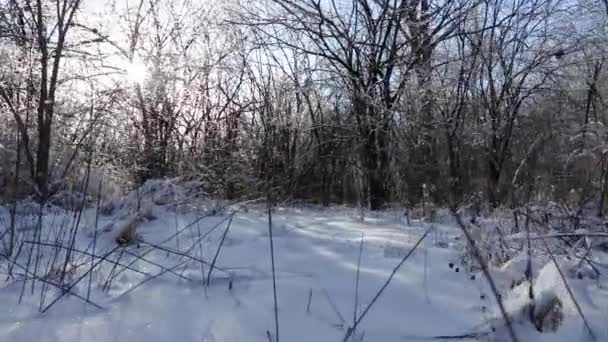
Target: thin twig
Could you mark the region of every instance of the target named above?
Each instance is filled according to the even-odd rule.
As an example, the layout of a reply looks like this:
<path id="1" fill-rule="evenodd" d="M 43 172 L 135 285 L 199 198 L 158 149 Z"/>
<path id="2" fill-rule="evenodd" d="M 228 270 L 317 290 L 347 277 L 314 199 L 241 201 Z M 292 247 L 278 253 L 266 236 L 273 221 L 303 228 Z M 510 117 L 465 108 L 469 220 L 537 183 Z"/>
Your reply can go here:
<path id="1" fill-rule="evenodd" d="M 26 266 L 26 268 L 29 272 L 31 265 L 32 258 L 34 251 L 34 245 L 32 245 L 29 252 L 27 261 Z M 38 231 L 33 233 L 37 234 L 41 229 L 42 221 L 42 204 L 40 204 L 40 207 L 38 215 L 38 222 L 36 228 Z M 24 295 L 27 282 L 25 281 L 22 286 L 18 302 L 21 303 Z M 37 235 L 34 236 L 37 237 Z M 36 274 L 35 271 L 34 274 Z"/>
<path id="2" fill-rule="evenodd" d="M 111 285 L 114 279 L 114 275 L 118 266 L 120 263 L 124 254 L 124 249 L 122 249 L 116 260 L 116 262 L 113 266 L 108 275 L 105 282 L 103 283 L 102 287 L 102 291 L 107 291 Z M 130 268 L 132 264 L 130 264 L 126 266 Z"/>
<path id="3" fill-rule="evenodd" d="M 532 306 L 529 313 L 529 318 L 532 323 L 535 324 L 534 314 L 535 308 L 534 281 L 533 283 L 532 255 L 532 252 L 530 234 L 530 222 L 529 207 L 527 207 L 526 210 L 527 215 L 525 221 L 526 241 L 527 261 L 525 273 L 526 280 L 528 281 L 528 297 Z M 540 331 L 539 326 L 535 327 Z"/>
<path id="4" fill-rule="evenodd" d="M 410 250 L 394 268 L 388 278 L 380 289 L 376 294 L 371 301 L 363 311 L 361 315 L 355 322 L 353 326 L 348 329 L 343 339 L 343 342 L 347 341 L 367 314 L 371 308 L 376 302 L 390 283 L 395 275 L 399 270 L 405 262 L 413 253 L 427 236 L 433 227 L 431 226 L 424 233 Z"/>
<path id="5" fill-rule="evenodd" d="M 356 274 L 355 289 L 355 295 L 353 313 L 353 327 L 357 320 L 358 302 L 359 288 L 360 272 L 360 268 L 362 256 L 364 237 L 363 233 L 362 232 L 361 240 L 359 248 L 359 252 L 358 257 Z"/>
<path id="6" fill-rule="evenodd" d="M 309 291 L 308 299 L 307 304 L 307 308 L 306 310 L 307 314 L 310 314 L 310 309 L 312 298 L 312 288 L 310 288 Z"/>
<path id="7" fill-rule="evenodd" d="M 230 220 L 229 220 L 225 230 L 224 231 L 217 249 L 213 259 L 210 266 L 207 276 L 207 286 L 211 285 L 210 284 L 212 272 L 214 268 L 216 262 L 225 240 L 226 237 L 231 225 L 232 220 L 234 216 L 231 216 Z"/>
<path id="8" fill-rule="evenodd" d="M 467 339 L 465 340 L 474 339 L 478 340 L 481 338 L 486 336 L 490 334 L 490 332 L 483 331 L 485 332 L 479 332 L 469 333 L 454 335 L 447 335 L 425 336 L 403 336 L 403 339 L 407 341 L 414 340 L 426 340 L 430 341 L 439 340 L 460 340 Z"/>
<path id="9" fill-rule="evenodd" d="M 22 239 L 20 243 L 19 242 L 19 247 L 17 248 L 17 252 L 15 253 L 14 260 L 18 260 L 21 253 L 23 249 L 24 243 Z M 12 276 L 12 272 L 15 265 L 12 262 L 9 266 L 8 270 L 8 274 L 6 280 L 9 280 Z"/>
<path id="10" fill-rule="evenodd" d="M 229 217 L 236 214 L 237 210 L 219 222 L 206 233 L 201 239 L 196 241 L 184 252 L 177 251 L 173 251 L 168 248 L 154 245 L 153 247 L 162 250 L 176 254 L 180 256 L 179 262 L 172 267 L 166 268 L 157 274 L 151 277 L 146 278 L 136 285 L 123 293 L 119 296 L 122 297 L 133 291 L 149 281 L 155 279 L 168 272 L 170 272 L 181 266 L 185 265 L 188 261 L 181 261 L 181 259 L 185 257 L 190 259 L 196 261 L 203 263 L 208 263 L 203 260 L 198 259 L 188 254 L 191 250 L 195 248 L 198 243 L 206 236 L 210 233 Z M 216 266 L 215 268 L 219 270 L 224 270 Z"/>
<path id="11" fill-rule="evenodd" d="M 43 202 L 44 204 L 46 200 L 46 196 L 44 200 L 40 205 L 39 212 L 38 230 L 37 228 L 36 232 L 37 240 L 41 240 L 42 231 L 43 209 Z M 38 266 L 40 262 L 41 254 L 40 248 L 39 245 L 36 249 L 36 256 L 34 264 L 34 269 L 33 273 L 36 274 L 38 273 Z M 31 293 L 34 294 L 34 286 L 36 282 L 32 281 Z"/>
<path id="12" fill-rule="evenodd" d="M 179 256 L 181 258 L 186 258 L 200 263 L 206 265 L 210 265 L 210 263 L 200 258 L 195 257 L 185 252 L 177 251 L 172 249 L 168 247 L 162 246 L 147 242 L 143 241 L 140 242 L 143 244 L 148 245 L 161 251 Z M 219 266 L 215 266 L 214 268 L 221 271 L 226 272 L 228 271 L 224 268 Z M 145 253 L 141 255 L 145 255 L 147 253 Z"/>
<path id="13" fill-rule="evenodd" d="M 61 276 L 60 283 L 63 283 L 67 268 L 68 264 L 71 260 L 72 249 L 75 245 L 76 241 L 76 237 L 78 233 L 87 195 L 88 193 L 90 175 L 91 167 L 91 159 L 89 155 L 89 158 L 84 183 L 84 190 L 82 196 L 82 200 L 78 209 L 76 222 L 72 230 L 69 247 L 70 247 L 67 251 L 63 267 Z"/>
<path id="14" fill-rule="evenodd" d="M 203 244 L 202 242 L 201 235 L 200 224 L 197 223 L 197 235 L 199 242 L 198 244 L 199 248 L 200 260 L 204 260 Z M 200 264 L 201 270 L 202 283 L 204 286 L 205 282 L 205 264 L 201 262 Z M 207 296 L 207 287 L 204 288 L 205 296 Z"/>
<path id="15" fill-rule="evenodd" d="M 161 241 L 155 244 L 149 242 L 141 241 L 140 242 L 147 244 L 151 246 L 148 250 L 141 254 L 140 257 L 143 257 L 154 251 L 158 249 L 162 250 L 183 256 L 187 256 L 186 255 L 162 246 L 161 245 L 169 241 L 174 238 L 176 234 L 180 234 L 187 229 L 193 226 L 205 218 L 213 215 L 211 213 L 207 213 L 200 216 L 184 227 L 179 230 L 175 233 Z M 213 226 L 202 236 L 195 242 L 195 244 L 201 241 L 218 227 L 219 227 L 221 223 L 228 219 L 238 211 L 238 210 L 225 217 L 219 222 Z M 122 269 L 114 275 L 113 279 L 114 278 L 121 274 L 126 269 Z M 135 260 L 127 265 L 131 266 L 138 260 Z M 188 255 L 188 257 L 194 260 L 201 261 L 195 258 Z"/>
<path id="16" fill-rule="evenodd" d="M 26 276 L 29 275 L 32 279 L 32 281 L 39 281 L 45 284 L 50 285 L 62 291 L 62 293 L 66 290 L 60 285 L 38 276 L 34 274 L 25 267 L 19 264 L 15 261 L 8 258 L 2 255 L 0 255 L 3 258 L 13 265 L 23 270 Z M 91 305 L 99 309 L 104 309 L 101 306 L 82 296 L 75 292 L 71 292 L 71 289 L 69 289 L 68 292 L 75 297 L 82 300 Z"/>
<path id="17" fill-rule="evenodd" d="M 273 289 L 274 307 L 275 329 L 275 342 L 279 342 L 279 328 L 278 307 L 276 285 L 275 265 L 274 250 L 273 234 L 272 223 L 272 206 L 270 192 L 268 194 L 268 221 L 269 233 L 270 249 L 271 259 L 272 277 Z"/>
<path id="18" fill-rule="evenodd" d="M 138 260 L 140 260 L 151 265 L 159 268 L 162 270 L 166 270 L 167 272 L 172 274 L 181 279 L 189 281 L 194 281 L 190 278 L 185 276 L 184 275 L 171 270 L 160 264 L 145 258 L 138 255 L 137 254 L 125 249 L 124 252 L 125 253 L 136 258 Z"/>
<path id="19" fill-rule="evenodd" d="M 340 312 L 333 300 L 331 298 L 328 292 L 324 287 L 322 290 L 322 291 L 327 301 L 332 309 L 336 314 L 342 325 L 344 325 L 346 322 L 343 316 Z"/>
<path id="20" fill-rule="evenodd" d="M 112 260 L 107 258 L 103 259 L 103 256 L 99 255 L 89 252 L 77 249 L 72 249 L 73 252 L 78 253 L 91 258 L 93 260 L 97 259 L 98 260 L 102 259 L 102 260 L 111 264 L 123 267 L 125 267 L 131 271 L 144 275 L 150 275 L 150 274 L 132 267 L 122 264 L 117 261 Z M 40 244 L 41 246 L 50 247 L 61 249 L 68 249 L 69 247 L 54 243 L 42 242 L 38 242 L 34 241 L 24 240 L 23 243 L 28 244 Z"/>
<path id="21" fill-rule="evenodd" d="M 115 248 L 104 254 L 105 255 L 92 266 L 94 267 L 89 268 L 89 270 L 82 275 L 68 287 L 65 291 L 58 296 L 41 311 L 43 313 L 47 311 L 57 302 L 64 296 L 69 292 L 83 279 L 91 272 L 103 261 L 109 256 L 117 250 L 120 246 L 116 246 Z"/>
<path id="22" fill-rule="evenodd" d="M 177 264 L 170 268 L 163 269 L 162 271 L 155 275 L 153 275 L 144 279 L 140 282 L 126 291 L 120 294 L 118 297 L 119 298 L 126 296 L 126 295 L 135 290 L 146 283 L 159 277 L 170 271 L 172 271 L 182 266 L 188 262 L 189 261 L 184 261 Z"/>

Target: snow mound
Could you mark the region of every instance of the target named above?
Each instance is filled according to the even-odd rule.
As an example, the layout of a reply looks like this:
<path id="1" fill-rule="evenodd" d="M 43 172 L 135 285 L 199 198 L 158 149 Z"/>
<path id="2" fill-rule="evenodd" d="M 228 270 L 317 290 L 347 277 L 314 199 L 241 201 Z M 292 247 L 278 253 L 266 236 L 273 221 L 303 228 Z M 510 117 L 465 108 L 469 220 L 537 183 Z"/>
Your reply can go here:
<path id="1" fill-rule="evenodd" d="M 216 214 L 220 214 L 222 209 L 221 202 L 217 201 L 212 201 L 203 187 L 203 183 L 197 181 L 187 180 L 183 180 L 179 178 L 170 178 L 166 179 L 155 179 L 146 181 L 142 186 L 130 192 L 125 196 L 119 199 L 115 199 L 105 203 L 101 209 L 101 213 L 106 216 L 117 215 L 128 215 L 136 211 L 143 212 L 150 218 L 154 218 L 159 212 L 168 209 L 172 211 L 183 213 L 194 210 L 215 210 Z M 158 209 L 162 207 L 163 210 Z"/>
<path id="2" fill-rule="evenodd" d="M 528 257 L 526 253 L 520 253 L 510 260 L 498 268 L 491 271 L 499 288 L 504 289 L 512 289 L 521 284 L 526 280 L 526 271 L 528 264 Z M 538 275 L 543 264 L 539 258 L 532 258 L 531 263 L 532 278 L 534 278 Z"/>
<path id="3" fill-rule="evenodd" d="M 517 331 L 520 335 L 527 336 L 522 340 L 539 341 L 582 341 L 593 340 L 587 327 L 588 322 L 597 341 L 605 341 L 608 337 L 604 324 L 605 309 L 601 309 L 596 302 L 605 296 L 595 298 L 594 294 L 598 289 L 597 282 L 586 279 L 573 278 L 568 276 L 572 269 L 577 268 L 577 263 L 572 261 L 562 261 L 557 264 L 550 260 L 536 273 L 533 283 L 533 290 L 534 302 L 530 298 L 530 283 L 525 280 L 508 292 L 505 298 L 504 303 Z M 502 318 L 496 318 L 491 323 L 499 327 L 496 336 L 506 335 L 506 328 Z M 505 268 L 515 270 L 525 269 L 525 263 L 520 259 L 514 261 Z M 581 317 L 578 307 L 582 311 L 587 323 Z M 501 317 L 497 312 L 495 317 Z"/>

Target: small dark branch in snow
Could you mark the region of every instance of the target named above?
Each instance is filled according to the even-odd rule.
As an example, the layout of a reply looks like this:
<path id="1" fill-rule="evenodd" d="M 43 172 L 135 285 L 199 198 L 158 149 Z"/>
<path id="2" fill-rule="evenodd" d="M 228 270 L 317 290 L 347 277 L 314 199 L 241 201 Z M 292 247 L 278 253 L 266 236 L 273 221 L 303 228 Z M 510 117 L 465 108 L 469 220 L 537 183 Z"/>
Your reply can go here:
<path id="1" fill-rule="evenodd" d="M 170 271 L 172 271 L 186 264 L 187 262 L 188 261 L 184 261 L 174 265 L 173 267 L 169 268 L 167 268 L 163 270 L 157 274 L 146 278 L 134 286 L 130 288 L 126 291 L 122 293 L 121 293 L 119 297 L 123 297 L 150 281 L 156 279 L 161 276 Z"/>
<path id="2" fill-rule="evenodd" d="M 42 227 L 43 206 L 43 202 L 41 202 L 40 205 L 38 215 L 38 222 L 36 228 L 36 237 L 38 237 Z M 31 265 L 35 245 L 31 245 L 28 256 L 27 263 L 25 267 L 28 272 L 29 272 Z M 25 280 L 22 286 L 18 302 L 21 303 L 24 295 L 27 282 Z M 32 292 L 34 286 L 35 280 L 32 280 Z M 33 272 L 34 276 L 37 272 Z"/>
<path id="3" fill-rule="evenodd" d="M 310 309 L 312 298 L 312 288 L 310 288 L 308 298 L 307 304 L 307 308 L 306 310 L 307 314 L 310 314 Z"/>
<path id="4" fill-rule="evenodd" d="M 475 339 L 479 339 L 488 335 L 489 335 L 489 332 L 476 332 L 472 333 L 468 333 L 457 335 L 450 335 L 424 336 L 403 336 L 403 339 L 407 341 L 412 340 L 427 340 L 431 341 L 436 340 L 450 340 Z"/>
<path id="5" fill-rule="evenodd" d="M 102 287 L 102 290 L 105 291 L 110 287 L 112 282 L 116 277 L 117 273 L 115 273 L 121 259 L 124 254 L 124 249 L 122 249 L 120 253 L 107 278 Z M 134 263 L 130 263 L 130 264 L 123 268 L 118 274 L 126 269 L 127 267 L 131 267 L 130 265 Z"/>
<path id="6" fill-rule="evenodd" d="M 594 265 L 594 261 L 592 261 L 589 257 L 591 254 L 591 246 L 588 246 L 585 251 L 585 253 L 581 256 L 582 255 L 577 255 L 576 251 L 576 247 L 574 251 L 574 256 L 580 259 L 579 263 L 578 263 L 577 267 L 581 269 L 583 262 L 586 262 L 595 273 L 598 278 L 601 274 L 601 273 L 598 268 Z M 572 247 L 572 245 L 567 241 L 563 241 L 566 243 Z"/>
<path id="7" fill-rule="evenodd" d="M 23 270 L 25 273 L 25 275 L 31 277 L 33 281 L 39 281 L 45 284 L 50 285 L 62 291 L 62 292 L 66 290 L 60 285 L 62 284 L 57 284 L 53 282 L 38 276 L 34 274 L 25 267 L 6 257 L 0 254 L 0 256 L 6 260 L 12 265 Z M 71 288 L 66 292 L 68 292 L 75 297 L 82 300 L 87 303 L 99 309 L 104 309 L 101 306 L 82 296 L 75 292 L 71 292 Z"/>
<path id="8" fill-rule="evenodd" d="M 199 258 L 193 256 L 185 252 L 177 251 L 170 248 L 142 241 L 142 244 L 148 245 L 156 249 L 172 254 L 194 261 L 198 262 L 205 265 L 210 265 L 210 263 L 209 262 Z M 228 271 L 224 268 L 216 265 L 214 268 L 215 269 L 228 273 Z M 146 254 L 148 253 L 143 253 L 142 256 Z"/>
<path id="9" fill-rule="evenodd" d="M 230 228 L 232 220 L 234 216 L 235 215 L 232 215 L 229 220 L 225 230 L 224 231 L 217 249 L 213 259 L 210 266 L 207 276 L 207 286 L 209 286 L 210 285 L 211 275 L 220 252 L 224 243 L 226 237 Z"/>
<path id="10" fill-rule="evenodd" d="M 223 223 L 225 220 L 230 219 L 236 214 L 237 210 L 227 216 L 211 228 L 199 239 L 192 244 L 187 250 L 183 252 L 179 251 L 174 251 L 166 247 L 163 247 L 159 245 L 155 245 L 147 243 L 153 247 L 144 253 L 142 256 L 156 249 L 162 250 L 171 253 L 175 254 L 180 256 L 180 261 L 172 267 L 166 268 L 157 274 L 151 277 L 146 278 L 136 285 L 120 295 L 121 297 L 126 295 L 144 284 L 149 281 L 157 278 L 168 272 L 171 272 L 187 263 L 189 261 L 181 261 L 182 258 L 187 258 L 199 262 L 203 263 L 207 263 L 206 261 L 196 258 L 190 255 L 189 252 L 193 250 L 204 238 Z M 194 222 L 188 225 L 189 227 L 197 223 L 196 219 Z M 166 239 L 160 243 L 168 242 L 171 239 Z M 216 269 L 224 271 L 224 269 L 216 266 Z"/>
<path id="11" fill-rule="evenodd" d="M 55 251 L 55 252 L 52 259 L 48 260 L 46 269 L 45 270 L 45 275 L 50 275 L 61 250 L 59 248 L 53 247 Z M 43 284 L 41 291 L 39 305 L 39 311 L 43 308 L 48 288 L 47 284 Z"/>
<path id="12" fill-rule="evenodd" d="M 64 281 L 68 265 L 71 261 L 72 251 L 76 243 L 76 237 L 80 227 L 80 224 L 86 201 L 86 198 L 88 194 L 89 183 L 91 167 L 91 158 L 88 158 L 87 168 L 85 178 L 83 183 L 84 189 L 82 196 L 82 199 L 78 208 L 76 221 L 71 231 L 69 246 L 65 258 L 61 275 L 60 283 L 62 284 Z"/>
<path id="13" fill-rule="evenodd" d="M 561 279 L 570 297 L 574 304 L 576 309 L 584 324 L 593 342 L 598 340 L 590 325 L 584 314 L 580 305 L 576 299 L 572 290 L 568 283 L 566 278 L 563 273 L 553 253 L 547 243 L 545 239 L 541 239 L 553 263 L 556 268 Z"/>
<path id="14" fill-rule="evenodd" d="M 45 247 L 50 247 L 62 249 L 68 249 L 69 247 L 54 243 L 40 242 L 25 240 L 24 239 L 23 243 L 28 244 L 39 244 Z M 144 275 L 151 275 L 148 273 L 144 272 L 137 269 L 120 263 L 120 262 L 112 260 L 107 258 L 103 261 L 114 265 L 124 267 L 131 271 Z M 72 252 L 78 253 L 83 255 L 91 257 L 92 260 L 99 259 L 103 259 L 103 256 L 97 255 L 93 253 L 73 248 Z"/>
<path id="15" fill-rule="evenodd" d="M 361 242 L 360 242 L 357 266 L 355 284 L 355 295 L 353 313 L 353 326 L 355 325 L 357 320 L 358 300 L 359 289 L 360 269 L 361 261 L 363 248 L 364 238 L 363 234 L 362 232 Z"/>
<path id="16" fill-rule="evenodd" d="M 200 216 L 184 227 L 180 229 L 175 233 L 163 240 L 155 244 L 148 242 L 141 241 L 141 242 L 149 245 L 152 247 L 140 255 L 141 258 L 156 250 L 161 250 L 189 258 L 196 261 L 203 262 L 201 259 L 194 258 L 186 253 L 171 250 L 171 249 L 160 246 L 174 238 L 176 234 L 180 234 L 187 229 L 192 227 L 203 219 L 212 216 L 212 213 L 207 213 L 201 216 Z M 229 215 L 225 217 L 219 222 L 213 226 L 192 245 L 195 246 L 211 233 L 218 227 L 226 220 L 232 217 L 237 211 L 235 211 Z M 137 258 L 127 265 L 132 266 L 137 260 Z M 119 271 L 115 276 L 120 275 L 125 269 Z M 219 266 L 215 268 L 220 269 Z M 187 249 L 190 250 L 191 248 Z"/>
<path id="17" fill-rule="evenodd" d="M 505 321 L 506 327 L 512 341 L 514 342 L 518 342 L 519 340 L 513 327 L 512 321 L 505 307 L 495 281 L 489 271 L 487 263 L 468 229 L 462 220 L 462 219 L 456 208 L 452 208 L 452 213 L 464 235 L 470 248 L 471 248 L 473 256 L 481 267 L 483 274 L 491 289 L 503 317 Z"/>
<path id="18" fill-rule="evenodd" d="M 201 224 L 197 223 L 197 234 L 199 250 L 200 259 L 203 260 L 204 258 L 203 245 L 201 235 L 200 225 Z M 203 286 L 206 282 L 205 281 L 205 265 L 202 261 L 200 264 L 201 270 L 201 279 Z M 207 295 L 207 291 L 205 286 L 205 295 Z"/>
<path id="19" fill-rule="evenodd" d="M 430 304 L 430 298 L 427 284 L 428 274 L 428 249 L 425 248 L 424 253 L 424 267 L 423 284 L 425 295 L 426 302 Z"/>
<path id="20" fill-rule="evenodd" d="M 274 307 L 275 329 L 275 342 L 279 342 L 279 328 L 278 307 L 276 285 L 275 265 L 274 250 L 273 236 L 272 221 L 272 206 L 270 190 L 267 197 L 268 211 L 268 221 L 269 233 L 270 249 L 271 259 L 272 277 L 273 289 Z"/>
<path id="21" fill-rule="evenodd" d="M 45 202 L 46 201 L 43 201 L 40 206 L 39 212 L 38 225 L 36 232 L 36 236 L 38 241 L 42 240 L 41 239 L 42 233 L 42 226 L 43 206 Z M 33 274 L 37 274 L 38 272 L 38 267 L 40 262 L 41 254 L 40 246 L 37 246 L 36 251 L 36 256 L 34 264 L 34 269 Z M 34 291 L 34 286 L 36 282 L 32 280 L 32 285 L 31 292 L 33 295 Z M 66 274 L 62 272 L 62 277 Z M 60 280 L 60 284 L 64 283 Z"/>
<path id="22" fill-rule="evenodd" d="M 343 326 L 346 322 L 342 315 L 333 301 L 329 295 L 329 294 L 325 288 L 323 288 L 323 292 L 327 300 L 331 307 L 334 311 L 338 317 L 341 322 L 340 325 Z"/>
<path id="23" fill-rule="evenodd" d="M 83 279 L 91 272 L 102 262 L 105 260 L 119 248 L 119 246 L 117 246 L 105 254 L 100 260 L 97 261 L 97 262 L 75 281 L 71 285 L 67 287 L 67 289 L 58 296 L 50 303 L 43 309 L 42 308 L 41 313 L 45 313 L 47 311 L 64 296 L 69 292 Z"/>
<path id="24" fill-rule="evenodd" d="M 433 228 L 431 225 L 419 239 L 412 248 L 402 259 L 395 267 L 392 271 L 388 278 L 380 289 L 371 301 L 363 311 L 359 318 L 355 322 L 353 326 L 348 329 L 342 341 L 345 342 L 351 337 L 353 333 L 372 307 L 376 302 L 390 283 L 395 275 L 399 270 L 405 262 L 413 253 L 419 246 Z"/>
<path id="25" fill-rule="evenodd" d="M 149 264 L 157 267 L 161 269 L 162 270 L 166 270 L 167 272 L 172 274 L 181 279 L 189 281 L 193 281 L 192 279 L 182 275 L 182 274 L 176 272 L 166 268 L 166 267 L 160 264 L 140 256 L 130 251 L 125 249 L 124 252 L 125 253 L 136 258 L 138 260 L 140 260 Z"/>
<path id="26" fill-rule="evenodd" d="M 531 305 L 529 318 L 533 325 L 535 321 L 534 317 L 535 307 L 535 298 L 533 284 L 532 256 L 532 252 L 530 234 L 530 222 L 529 207 L 525 209 L 527 214 L 526 217 L 525 222 L 526 240 L 527 244 L 526 248 L 527 252 L 527 263 L 525 273 L 526 280 L 528 281 L 528 295 Z M 536 328 L 540 331 L 539 327 Z"/>
<path id="27" fill-rule="evenodd" d="M 16 253 L 15 254 L 14 260 L 18 260 L 20 255 L 23 249 L 24 243 L 23 239 L 20 243 Z M 14 263 L 10 263 L 9 266 L 8 270 L 8 274 L 6 280 L 9 280 L 12 276 L 12 272 L 15 265 Z"/>
<path id="28" fill-rule="evenodd" d="M 209 217 L 214 216 L 214 212 L 210 210 L 210 212 L 204 214 L 200 216 L 182 228 L 178 230 L 178 231 L 162 241 L 158 243 L 162 244 L 167 242 L 174 238 L 175 236 L 192 227 L 197 224 L 205 218 Z M 225 217 L 208 231 L 208 232 L 204 234 L 203 238 L 216 228 L 223 222 L 228 219 L 237 212 L 239 211 L 237 210 Z"/>

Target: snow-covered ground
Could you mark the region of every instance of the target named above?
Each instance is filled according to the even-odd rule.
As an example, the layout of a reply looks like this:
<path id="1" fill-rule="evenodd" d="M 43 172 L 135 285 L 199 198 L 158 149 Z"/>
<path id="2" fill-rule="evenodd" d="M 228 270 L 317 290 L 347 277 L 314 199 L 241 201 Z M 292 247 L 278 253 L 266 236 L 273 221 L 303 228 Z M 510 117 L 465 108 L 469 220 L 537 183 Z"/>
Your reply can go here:
<path id="1" fill-rule="evenodd" d="M 145 342 L 187 341 L 267 341 L 275 338 L 274 306 L 267 211 L 260 207 L 234 212 L 238 207 L 218 211 L 211 215 L 204 209 L 181 211 L 165 204 L 149 206 L 145 221 L 137 228 L 141 243 L 116 249 L 115 239 L 120 221 L 126 217 L 125 210 L 116 210 L 110 215 L 100 217 L 94 251 L 95 209 L 87 209 L 81 217 L 75 247 L 90 254 L 75 252 L 65 284 L 77 283 L 67 295 L 41 313 L 61 292 L 38 281 L 33 290 L 31 280 L 23 289 L 22 268 L 14 267 L 15 278 L 7 279 L 9 261 L 0 261 L 2 277 L 0 292 L 0 341 L 104 342 L 109 341 Z M 431 225 L 417 221 L 408 227 L 397 213 L 389 212 L 361 218 L 355 209 L 276 208 L 272 214 L 280 340 L 292 342 L 307 341 L 342 341 L 347 329 L 369 304 L 396 266 Z M 398 271 L 386 289 L 366 314 L 352 341 L 425 341 L 435 337 L 480 334 L 477 338 L 459 339 L 463 341 L 481 340 L 508 341 L 492 295 L 481 274 L 471 274 L 461 265 L 462 241 L 459 230 L 454 225 L 432 225 L 432 231 Z M 505 302 L 514 315 L 516 331 L 522 341 L 589 341 L 584 325 L 552 263 L 537 272 L 537 292 L 554 291 L 564 303 L 564 320 L 557 332 L 539 333 L 528 323 L 514 314 L 525 304 L 524 285 L 511 291 L 503 286 Z M 598 280 L 567 278 L 598 341 L 608 341 L 608 291 L 604 267 Z M 43 229 L 54 232 L 76 220 L 67 213 L 57 211 L 44 216 Z M 48 262 L 53 259 L 55 248 L 36 245 L 41 251 L 37 275 L 52 278 Z M 202 284 L 210 270 L 198 260 L 212 261 L 229 221 L 230 225 L 208 287 Z M 506 284 L 522 268 L 514 266 L 509 270 L 495 270 L 499 283 Z M 31 246 L 26 243 L 17 261 L 20 266 L 26 265 Z M 91 259 L 90 253 L 102 256 L 113 249 L 107 260 Z M 53 240 L 56 235 L 44 233 L 39 240 Z M 61 266 L 64 256 L 59 255 L 54 264 Z M 83 301 L 87 297 L 101 309 Z M 95 272 L 85 274 L 94 264 Z M 172 270 L 163 272 L 159 265 Z M 146 255 L 137 261 L 135 255 Z M 23 290 L 22 303 L 17 303 Z"/>

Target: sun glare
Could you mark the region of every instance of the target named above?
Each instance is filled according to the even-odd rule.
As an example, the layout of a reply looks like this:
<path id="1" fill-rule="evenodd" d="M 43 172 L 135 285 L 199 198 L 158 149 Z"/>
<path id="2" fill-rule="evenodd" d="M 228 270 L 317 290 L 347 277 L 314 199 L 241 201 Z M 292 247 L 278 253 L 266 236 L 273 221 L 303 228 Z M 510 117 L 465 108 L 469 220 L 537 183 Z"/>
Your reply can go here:
<path id="1" fill-rule="evenodd" d="M 129 81 L 140 84 L 144 82 L 148 76 L 148 71 L 144 63 L 139 61 L 133 61 L 128 63 L 125 68 L 127 73 L 127 77 Z"/>

